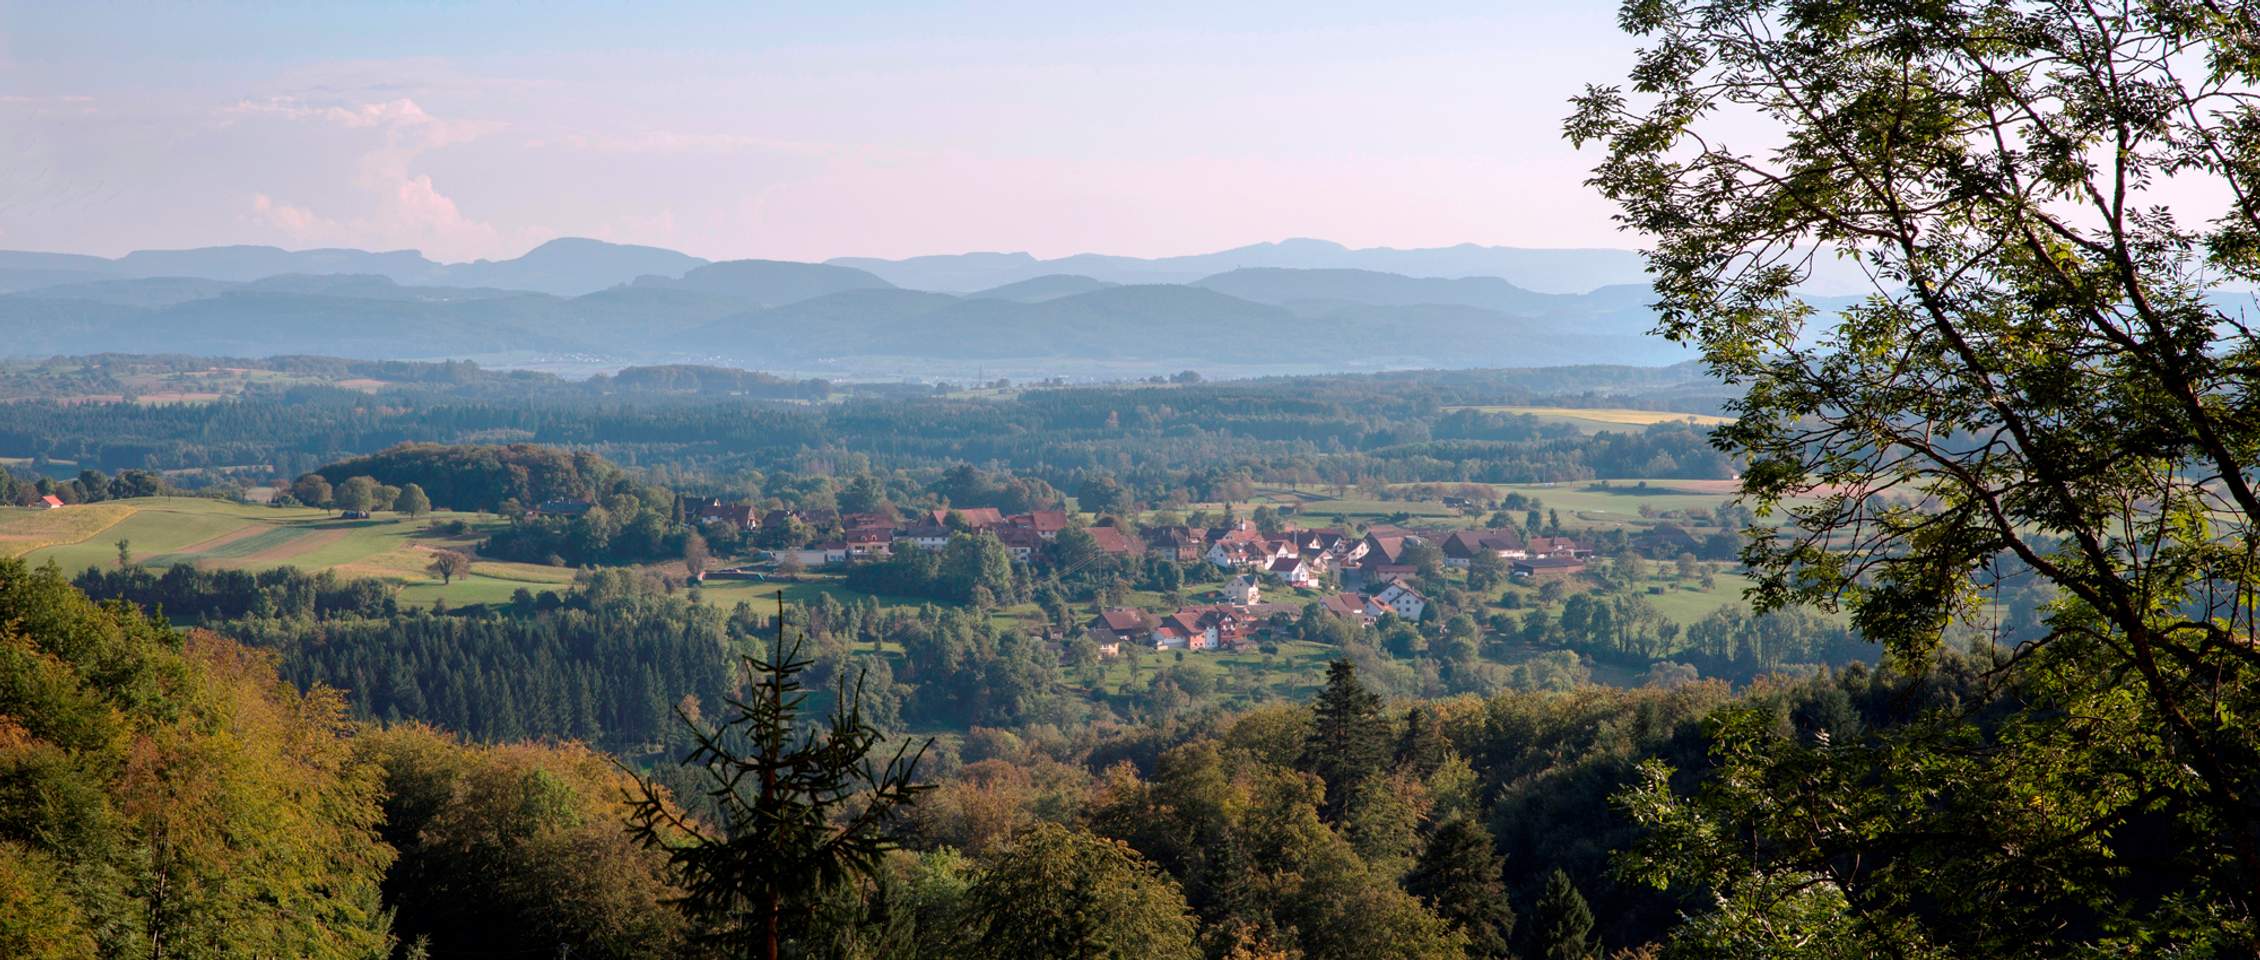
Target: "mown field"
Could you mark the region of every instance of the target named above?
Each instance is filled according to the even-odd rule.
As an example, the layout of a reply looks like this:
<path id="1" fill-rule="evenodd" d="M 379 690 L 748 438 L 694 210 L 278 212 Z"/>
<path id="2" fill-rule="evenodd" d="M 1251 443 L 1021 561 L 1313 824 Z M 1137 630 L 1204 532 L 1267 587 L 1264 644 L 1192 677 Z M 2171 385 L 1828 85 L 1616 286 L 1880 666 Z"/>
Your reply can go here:
<path id="1" fill-rule="evenodd" d="M 1546 422 L 1569 424 L 1588 434 L 1609 430 L 1622 431 L 1629 427 L 1644 427 L 1667 422 L 1686 422 L 1701 426 L 1714 426 L 1731 422 L 1731 418 L 1708 414 L 1623 408 L 1580 408 L 1508 405 L 1465 405 L 1447 409 L 1471 409 L 1485 412 L 1529 415 Z"/>
<path id="2" fill-rule="evenodd" d="M 146 498 L 72 506 L 50 511 L 0 509 L 0 553 L 25 557 L 34 564 L 52 561 L 67 572 L 117 564 L 117 541 L 128 540 L 134 561 L 154 567 L 188 563 L 208 568 L 266 569 L 288 565 L 309 571 L 330 569 L 349 577 L 373 577 L 401 584 L 403 601 L 421 604 L 444 598 L 449 604 L 505 600 L 519 587 L 544 588 L 572 582 L 571 569 L 478 560 L 471 575 L 444 585 L 426 569 L 435 550 L 470 550 L 479 538 L 478 527 L 498 522 L 490 517 L 459 517 L 475 524 L 473 532 L 453 537 L 439 533 L 432 525 L 459 516 L 446 513 L 416 519 L 384 512 L 369 520 L 339 520 L 334 512 L 307 508 L 279 508 L 198 498 Z"/>

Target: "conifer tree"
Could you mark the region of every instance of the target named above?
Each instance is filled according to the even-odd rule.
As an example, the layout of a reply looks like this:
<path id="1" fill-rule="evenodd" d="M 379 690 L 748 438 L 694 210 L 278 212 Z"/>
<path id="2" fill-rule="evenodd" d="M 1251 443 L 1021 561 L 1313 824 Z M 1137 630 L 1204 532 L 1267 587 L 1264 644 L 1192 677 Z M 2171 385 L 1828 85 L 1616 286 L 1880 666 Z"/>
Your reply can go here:
<path id="1" fill-rule="evenodd" d="M 1454 924 L 1469 939 L 1470 956 L 1489 958 L 1506 957 L 1516 917 L 1506 897 L 1502 862 L 1495 851 L 1491 836 L 1480 824 L 1463 815 L 1454 815 L 1439 826 L 1404 883 L 1407 891 L 1421 898 L 1437 915 Z"/>
<path id="2" fill-rule="evenodd" d="M 1602 955 L 1593 933 L 1594 922 L 1589 906 L 1566 872 L 1556 869 L 1549 877 L 1546 888 L 1535 908 L 1533 939 L 1528 954 L 1534 960 L 1596 960 Z"/>
<path id="3" fill-rule="evenodd" d="M 845 886 L 872 878 L 886 852 L 898 846 L 898 811 L 930 787 L 915 782 L 915 769 L 931 740 L 912 751 L 906 742 L 880 767 L 868 760 L 881 735 L 861 714 L 862 684 L 843 688 L 822 728 L 802 723 L 805 698 L 798 676 L 813 663 L 800 654 L 805 637 L 788 640 L 781 597 L 775 638 L 767 655 L 745 657 L 749 692 L 726 697 L 722 720 L 710 730 L 677 713 L 697 743 L 684 763 L 697 774 L 704 804 L 720 822 L 691 817 L 672 804 L 654 779 L 639 776 L 630 829 L 643 845 L 666 850 L 675 880 L 684 892 L 676 902 L 699 929 L 698 936 L 729 955 L 777 959 L 783 944 L 805 930 L 817 906 Z"/>
<path id="4" fill-rule="evenodd" d="M 1353 665 L 1346 660 L 1336 660 L 1329 664 L 1327 683 L 1313 703 L 1313 725 L 1305 745 L 1304 768 L 1318 775 L 1326 787 L 1325 812 L 1330 820 L 1339 820 L 1356 785 L 1381 772 L 1388 760 L 1388 730 L 1380 715 L 1381 699 L 1358 682 Z"/>
<path id="5" fill-rule="evenodd" d="M 1413 708 L 1407 715 L 1405 729 L 1396 747 L 1396 763 L 1424 779 L 1434 774 L 1453 753 L 1451 743 L 1444 733 L 1441 721 L 1434 710 L 1425 704 Z"/>

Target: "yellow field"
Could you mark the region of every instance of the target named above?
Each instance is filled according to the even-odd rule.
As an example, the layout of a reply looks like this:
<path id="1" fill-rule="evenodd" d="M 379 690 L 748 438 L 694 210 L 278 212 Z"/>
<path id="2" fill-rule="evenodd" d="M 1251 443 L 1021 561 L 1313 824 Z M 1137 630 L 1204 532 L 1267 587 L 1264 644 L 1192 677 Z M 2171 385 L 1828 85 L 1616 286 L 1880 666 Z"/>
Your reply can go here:
<path id="1" fill-rule="evenodd" d="M 69 506 L 57 509 L 0 508 L 0 556 L 18 557 L 46 547 L 86 541 L 136 512 L 136 507 L 123 501 Z"/>
<path id="2" fill-rule="evenodd" d="M 1617 408 L 1571 408 L 1497 405 L 1484 405 L 1466 408 L 1489 412 L 1512 413 L 1605 424 L 1632 426 L 1645 426 L 1668 422 L 1690 422 L 1704 426 L 1716 426 L 1732 422 L 1732 418 L 1710 415 L 1679 412 Z"/>

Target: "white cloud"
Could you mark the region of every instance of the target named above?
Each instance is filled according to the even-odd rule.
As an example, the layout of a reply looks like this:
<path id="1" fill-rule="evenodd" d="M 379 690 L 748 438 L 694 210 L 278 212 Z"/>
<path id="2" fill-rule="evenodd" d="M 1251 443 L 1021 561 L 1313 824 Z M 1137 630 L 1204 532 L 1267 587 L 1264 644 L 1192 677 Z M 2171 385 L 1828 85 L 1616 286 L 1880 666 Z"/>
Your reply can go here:
<path id="1" fill-rule="evenodd" d="M 349 214 L 324 213 L 316 203 L 281 199 L 265 191 L 254 193 L 250 203 L 251 218 L 300 244 L 412 247 L 443 261 L 512 254 L 548 236 L 547 231 L 527 225 L 509 231 L 465 214 L 454 198 L 441 191 L 430 173 L 417 169 L 419 159 L 427 153 L 478 139 L 503 125 L 441 119 L 408 98 L 353 104 L 318 104 L 278 96 L 260 100 L 242 100 L 222 111 L 226 123 L 259 118 L 318 127 L 347 139 L 355 158 L 350 176 L 340 170 L 336 182 L 348 188 L 345 196 L 325 198 L 323 204 L 354 208 Z"/>

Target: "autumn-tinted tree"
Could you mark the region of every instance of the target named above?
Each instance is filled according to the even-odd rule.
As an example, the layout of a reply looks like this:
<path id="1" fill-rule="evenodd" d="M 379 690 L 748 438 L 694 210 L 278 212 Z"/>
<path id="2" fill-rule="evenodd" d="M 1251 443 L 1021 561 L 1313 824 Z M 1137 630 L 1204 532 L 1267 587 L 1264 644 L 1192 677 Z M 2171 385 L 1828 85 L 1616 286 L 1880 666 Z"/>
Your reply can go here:
<path id="1" fill-rule="evenodd" d="M 432 560 L 428 566 L 429 571 L 442 577 L 444 583 L 451 583 L 455 577 L 465 575 L 470 571 L 472 564 L 471 558 L 462 552 L 450 550 L 434 551 Z"/>
<path id="2" fill-rule="evenodd" d="M 621 826 L 633 780 L 600 754 L 578 745 L 473 746 L 428 727 L 412 724 L 364 733 L 355 743 L 356 752 L 384 771 L 384 819 L 381 834 L 399 853 L 383 884 L 400 939 L 423 942 L 433 956 L 569 956 L 621 960 L 683 955 L 686 950 L 684 918 L 663 903 L 676 892 L 667 884 L 665 855 L 642 847 Z"/>
<path id="3" fill-rule="evenodd" d="M 1123 843 L 1045 823 L 1018 837 L 981 875 L 968 894 L 978 955 L 1003 960 L 1185 960 L 1200 956 L 1193 939 L 1194 924 L 1176 884 Z"/>
<path id="4" fill-rule="evenodd" d="M 377 770 L 351 754 L 342 695 L 319 685 L 303 693 L 276 678 L 272 658 L 205 633 L 182 635 L 124 606 L 94 604 L 51 569 L 31 570 L 18 560 L 0 560 L 0 955 L 74 957 L 274 956 L 374 960 L 392 947 L 376 884 L 393 855 L 374 834 L 379 819 Z"/>

